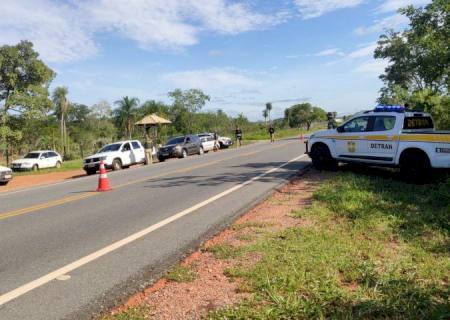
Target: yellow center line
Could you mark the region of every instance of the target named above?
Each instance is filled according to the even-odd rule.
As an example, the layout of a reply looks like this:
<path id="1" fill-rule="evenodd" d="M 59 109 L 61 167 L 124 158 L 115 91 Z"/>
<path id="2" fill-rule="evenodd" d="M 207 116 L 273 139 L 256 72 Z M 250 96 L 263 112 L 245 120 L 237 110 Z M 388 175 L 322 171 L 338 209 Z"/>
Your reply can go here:
<path id="1" fill-rule="evenodd" d="M 0 220 L 38 211 L 44 209 L 50 208 L 79 200 L 89 198 L 101 194 L 100 192 L 84 192 L 77 195 L 70 196 L 36 205 L 19 209 L 13 210 L 8 212 L 0 213 Z M 191 166 L 186 168 L 181 169 L 141 179 L 132 181 L 114 186 L 114 190 L 126 187 L 131 185 L 136 184 L 150 180 L 156 179 L 173 174 L 189 172 L 197 169 L 207 167 L 222 162 L 234 159 L 236 158 L 249 156 L 263 152 L 283 147 L 294 142 L 290 142 L 285 144 L 284 144 L 273 147 L 247 153 L 239 155 L 229 157 L 204 164 Z"/>

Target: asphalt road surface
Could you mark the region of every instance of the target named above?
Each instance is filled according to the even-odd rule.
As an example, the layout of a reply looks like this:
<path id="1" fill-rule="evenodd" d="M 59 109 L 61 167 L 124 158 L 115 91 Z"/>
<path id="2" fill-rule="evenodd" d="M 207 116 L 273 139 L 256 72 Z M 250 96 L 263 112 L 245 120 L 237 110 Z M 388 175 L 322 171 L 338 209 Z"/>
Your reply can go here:
<path id="1" fill-rule="evenodd" d="M 97 175 L 55 184 L 0 194 L 0 319 L 88 319 L 156 280 L 165 270 L 206 239 L 224 227 L 309 163 L 303 143 L 297 139 L 279 141 L 274 144 L 262 143 L 226 151 L 108 173 L 113 190 L 105 193 L 96 193 Z"/>

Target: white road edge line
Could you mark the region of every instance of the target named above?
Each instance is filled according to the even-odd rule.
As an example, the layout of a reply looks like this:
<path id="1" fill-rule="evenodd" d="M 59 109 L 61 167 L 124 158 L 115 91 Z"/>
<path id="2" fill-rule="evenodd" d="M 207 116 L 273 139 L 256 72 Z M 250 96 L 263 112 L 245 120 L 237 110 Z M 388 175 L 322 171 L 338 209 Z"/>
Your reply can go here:
<path id="1" fill-rule="evenodd" d="M 0 296 L 0 306 L 5 304 L 59 277 L 67 274 L 74 270 L 118 249 L 147 235 L 154 231 L 163 227 L 199 209 L 231 193 L 236 191 L 253 182 L 256 181 L 269 174 L 277 171 L 290 163 L 301 159 L 307 156 L 305 153 L 277 167 L 271 169 L 255 177 L 220 193 L 206 200 L 165 219 L 140 231 L 90 254 L 65 266 L 39 278 L 23 285 Z"/>

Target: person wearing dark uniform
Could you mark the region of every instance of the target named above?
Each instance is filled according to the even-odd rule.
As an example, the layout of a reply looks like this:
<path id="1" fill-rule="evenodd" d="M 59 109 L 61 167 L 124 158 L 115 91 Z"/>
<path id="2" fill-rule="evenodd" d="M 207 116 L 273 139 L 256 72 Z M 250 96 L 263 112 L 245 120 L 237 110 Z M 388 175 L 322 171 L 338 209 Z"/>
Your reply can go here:
<path id="1" fill-rule="evenodd" d="M 238 144 L 238 146 L 242 146 L 242 130 L 237 126 L 236 125 L 235 136 L 236 140 Z"/>
<path id="2" fill-rule="evenodd" d="M 274 143 L 275 141 L 274 136 L 275 130 L 273 126 L 274 125 L 270 125 L 269 130 L 267 131 L 269 131 L 271 143 Z"/>

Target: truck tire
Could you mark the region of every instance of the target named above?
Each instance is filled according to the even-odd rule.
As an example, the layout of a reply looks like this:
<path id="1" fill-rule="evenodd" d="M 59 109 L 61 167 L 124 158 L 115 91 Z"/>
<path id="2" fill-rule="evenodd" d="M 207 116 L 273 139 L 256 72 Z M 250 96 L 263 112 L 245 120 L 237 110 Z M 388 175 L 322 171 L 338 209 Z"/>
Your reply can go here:
<path id="1" fill-rule="evenodd" d="M 424 183 L 430 180 L 431 167 L 430 162 L 428 157 L 423 151 L 419 150 L 405 150 L 402 154 L 400 158 L 400 173 L 404 181 L 412 183 Z"/>
<path id="2" fill-rule="evenodd" d="M 94 168 L 92 169 L 87 169 L 85 170 L 87 175 L 91 175 L 95 174 L 97 170 Z"/>
<path id="3" fill-rule="evenodd" d="M 158 158 L 159 162 L 163 162 L 167 159 L 165 157 L 159 156 Z"/>
<path id="4" fill-rule="evenodd" d="M 122 163 L 120 159 L 114 159 L 112 163 L 112 167 L 113 171 L 117 171 L 122 169 Z"/>
<path id="5" fill-rule="evenodd" d="M 199 150 L 198 155 L 200 155 L 200 156 L 204 154 L 204 150 L 203 147 L 200 147 Z"/>
<path id="6" fill-rule="evenodd" d="M 318 170 L 329 170 L 333 171 L 337 170 L 338 164 L 338 162 L 334 159 L 332 157 L 328 147 L 326 145 L 322 144 L 313 145 L 310 156 L 311 157 L 313 166 Z"/>
<path id="7" fill-rule="evenodd" d="M 181 158 L 187 158 L 188 154 L 187 150 L 185 149 L 183 149 L 182 152 Z"/>

